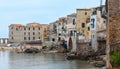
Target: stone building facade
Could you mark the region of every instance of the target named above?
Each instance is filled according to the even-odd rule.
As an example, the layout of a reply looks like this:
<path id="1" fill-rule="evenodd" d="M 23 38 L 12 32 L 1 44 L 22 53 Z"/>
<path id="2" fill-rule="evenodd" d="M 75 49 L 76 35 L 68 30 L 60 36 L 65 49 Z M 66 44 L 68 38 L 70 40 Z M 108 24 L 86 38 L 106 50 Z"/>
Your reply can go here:
<path id="1" fill-rule="evenodd" d="M 108 30 L 109 38 L 108 36 L 109 42 L 110 44 L 115 43 L 120 41 L 120 0 L 107 0 L 108 2 L 107 1 L 108 7 L 108 18 L 109 16 L 108 21 Z"/>
<path id="2" fill-rule="evenodd" d="M 47 28 L 42 26 L 46 26 L 38 23 L 33 22 L 35 23 L 30 23 L 25 26 L 26 25 L 18 24 L 11 24 L 9 27 L 9 42 L 15 43 L 16 42 L 30 41 L 39 40 L 45 41 L 43 40 L 44 38 L 45 33 L 46 35 L 45 30 L 47 30 Z"/>
<path id="3" fill-rule="evenodd" d="M 87 24 L 89 23 L 90 19 L 90 17 L 91 9 L 77 9 L 77 15 L 76 19 L 77 17 L 76 22 L 76 26 L 77 32 L 78 32 L 86 38 L 89 38 L 89 31 L 88 33 L 89 30 Z"/>

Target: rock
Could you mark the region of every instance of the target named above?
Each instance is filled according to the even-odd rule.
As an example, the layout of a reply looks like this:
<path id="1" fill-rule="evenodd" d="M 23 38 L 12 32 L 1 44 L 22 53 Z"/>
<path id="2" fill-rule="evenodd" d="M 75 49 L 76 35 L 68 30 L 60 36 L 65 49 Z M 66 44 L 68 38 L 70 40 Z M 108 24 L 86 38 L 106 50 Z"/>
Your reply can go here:
<path id="1" fill-rule="evenodd" d="M 101 67 L 105 66 L 105 62 L 103 61 L 96 61 L 92 64 L 96 67 Z"/>
<path id="2" fill-rule="evenodd" d="M 36 48 L 29 48 L 24 51 L 26 53 L 36 53 L 40 52 L 40 50 Z"/>
<path id="3" fill-rule="evenodd" d="M 72 56 L 68 56 L 65 58 L 69 60 L 80 59 L 79 56 L 71 55 Z"/>

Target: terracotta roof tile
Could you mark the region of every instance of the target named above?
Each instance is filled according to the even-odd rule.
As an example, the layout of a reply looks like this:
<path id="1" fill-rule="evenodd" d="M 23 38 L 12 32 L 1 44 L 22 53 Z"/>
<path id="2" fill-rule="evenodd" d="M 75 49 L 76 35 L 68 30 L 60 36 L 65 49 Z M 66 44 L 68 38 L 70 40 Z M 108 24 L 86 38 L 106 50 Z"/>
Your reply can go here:
<path id="1" fill-rule="evenodd" d="M 19 27 L 24 25 L 21 24 L 12 24 L 12 26 L 14 26 Z"/>

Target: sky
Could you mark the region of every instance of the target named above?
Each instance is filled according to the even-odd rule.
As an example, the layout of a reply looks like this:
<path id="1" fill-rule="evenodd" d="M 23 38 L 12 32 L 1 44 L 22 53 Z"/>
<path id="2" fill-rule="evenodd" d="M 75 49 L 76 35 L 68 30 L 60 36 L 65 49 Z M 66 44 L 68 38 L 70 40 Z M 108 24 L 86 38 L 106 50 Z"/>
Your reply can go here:
<path id="1" fill-rule="evenodd" d="M 79 8 L 89 8 L 96 7 L 100 5 L 100 0 L 0 0 L 0 25 L 1 23 L 0 28 L 0 38 L 8 38 L 9 33 L 8 26 L 11 24 L 21 24 L 26 25 L 28 23 L 37 22 L 43 24 L 48 24 L 52 22 L 57 20 L 58 18 L 63 17 L 67 15 L 72 13 L 76 13 L 76 9 Z M 103 5 L 105 2 L 105 0 L 103 0 L 102 3 Z"/>

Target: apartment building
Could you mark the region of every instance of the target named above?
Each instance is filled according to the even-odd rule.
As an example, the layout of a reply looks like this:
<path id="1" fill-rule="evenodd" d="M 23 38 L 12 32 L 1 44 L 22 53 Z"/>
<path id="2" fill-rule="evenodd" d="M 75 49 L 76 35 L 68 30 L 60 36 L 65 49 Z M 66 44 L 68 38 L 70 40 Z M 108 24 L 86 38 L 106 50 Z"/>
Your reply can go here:
<path id="1" fill-rule="evenodd" d="M 16 42 L 29 41 L 40 40 L 44 41 L 45 33 L 46 35 L 45 31 L 47 26 L 45 27 L 43 26 L 46 26 L 35 22 L 31 23 L 26 24 L 28 25 L 16 24 L 11 24 L 9 27 L 9 42 Z"/>
<path id="2" fill-rule="evenodd" d="M 81 36 L 86 37 L 84 38 L 89 38 L 89 31 L 88 33 L 89 29 L 90 31 L 89 26 L 87 26 L 90 21 L 90 17 L 91 9 L 77 9 L 77 15 L 76 24 L 76 28 L 77 32 L 79 32 Z"/>

